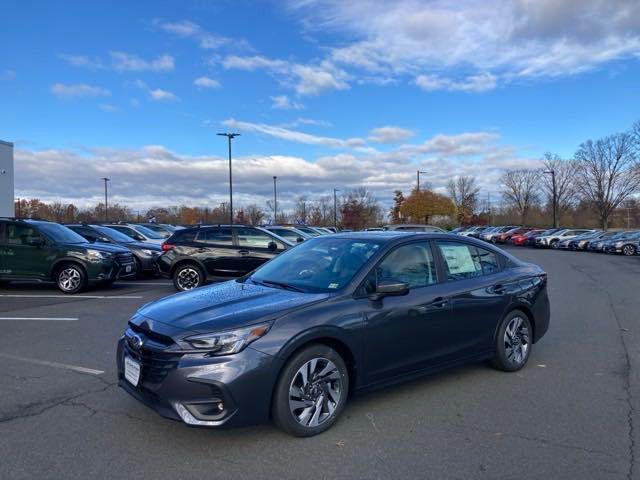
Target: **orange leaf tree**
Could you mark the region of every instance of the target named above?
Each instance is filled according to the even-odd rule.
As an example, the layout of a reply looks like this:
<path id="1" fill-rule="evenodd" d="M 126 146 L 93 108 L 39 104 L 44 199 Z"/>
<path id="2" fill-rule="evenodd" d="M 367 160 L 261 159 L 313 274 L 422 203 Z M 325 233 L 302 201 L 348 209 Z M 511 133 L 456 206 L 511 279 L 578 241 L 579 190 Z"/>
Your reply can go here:
<path id="1" fill-rule="evenodd" d="M 452 216 L 455 212 L 455 207 L 452 201 L 448 197 L 429 190 L 414 190 L 402 203 L 400 210 L 403 217 L 415 223 L 429 223 L 429 219 L 434 216 Z"/>

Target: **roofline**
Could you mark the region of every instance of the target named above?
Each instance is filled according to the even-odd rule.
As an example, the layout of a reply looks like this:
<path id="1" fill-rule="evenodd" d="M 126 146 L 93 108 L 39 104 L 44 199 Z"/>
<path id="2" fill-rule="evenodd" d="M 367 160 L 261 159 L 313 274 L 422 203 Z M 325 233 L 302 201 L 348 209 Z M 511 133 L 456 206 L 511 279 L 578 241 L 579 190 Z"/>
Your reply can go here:
<path id="1" fill-rule="evenodd" d="M 11 146 L 9 147 L 14 147 L 14 143 L 6 141 L 0 140 L 0 144 L 2 145 Z"/>

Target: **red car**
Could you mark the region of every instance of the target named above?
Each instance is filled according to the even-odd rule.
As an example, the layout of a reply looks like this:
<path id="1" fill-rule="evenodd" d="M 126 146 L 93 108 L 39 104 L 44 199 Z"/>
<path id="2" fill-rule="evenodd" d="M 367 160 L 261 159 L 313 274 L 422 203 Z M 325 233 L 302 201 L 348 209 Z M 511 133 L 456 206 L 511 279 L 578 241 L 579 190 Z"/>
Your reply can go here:
<path id="1" fill-rule="evenodd" d="M 524 227 L 517 227 L 519 228 L 514 228 L 498 235 L 495 238 L 497 243 L 508 243 L 513 236 L 526 233 L 530 230 L 530 228 Z"/>
<path id="2" fill-rule="evenodd" d="M 528 231 L 524 233 L 517 234 L 511 237 L 510 243 L 516 246 L 525 246 L 529 238 L 530 237 L 541 233 L 545 230 L 541 229 L 534 229 Z"/>

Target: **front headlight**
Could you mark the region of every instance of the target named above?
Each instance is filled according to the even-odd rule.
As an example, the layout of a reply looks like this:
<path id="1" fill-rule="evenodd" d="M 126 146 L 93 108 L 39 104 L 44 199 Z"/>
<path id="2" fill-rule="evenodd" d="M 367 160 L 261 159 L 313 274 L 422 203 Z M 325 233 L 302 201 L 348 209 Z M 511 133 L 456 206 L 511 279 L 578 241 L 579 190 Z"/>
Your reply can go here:
<path id="1" fill-rule="evenodd" d="M 90 259 L 99 260 L 110 259 L 112 258 L 112 254 L 107 252 L 98 251 L 98 250 L 89 249 L 87 252 Z"/>
<path id="2" fill-rule="evenodd" d="M 215 355 L 225 355 L 238 353 L 251 343 L 266 334 L 270 327 L 270 323 L 263 323 L 243 328 L 221 332 L 208 334 L 202 334 L 188 337 L 183 340 L 193 348 L 199 350 L 207 351 Z"/>
<path id="3" fill-rule="evenodd" d="M 141 252 L 144 254 L 149 256 L 158 255 L 160 254 L 160 252 L 147 249 L 141 249 Z"/>
<path id="4" fill-rule="evenodd" d="M 624 242 L 623 241 L 619 241 L 615 243 L 615 247 L 620 247 L 622 246 Z"/>

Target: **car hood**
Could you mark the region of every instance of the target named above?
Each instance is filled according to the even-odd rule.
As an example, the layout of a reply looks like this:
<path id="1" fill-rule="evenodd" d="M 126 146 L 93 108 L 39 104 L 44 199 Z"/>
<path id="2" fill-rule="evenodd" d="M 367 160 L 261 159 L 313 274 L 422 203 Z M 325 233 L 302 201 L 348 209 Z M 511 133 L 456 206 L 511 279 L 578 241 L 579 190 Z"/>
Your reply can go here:
<path id="1" fill-rule="evenodd" d="M 204 333 L 230 329 L 276 319 L 289 312 L 329 298 L 330 294 L 304 293 L 240 282 L 234 280 L 172 295 L 150 303 L 142 307 L 131 321 L 139 325 L 146 322 L 151 330 L 157 330 L 152 324 L 156 322 L 178 329 Z"/>

